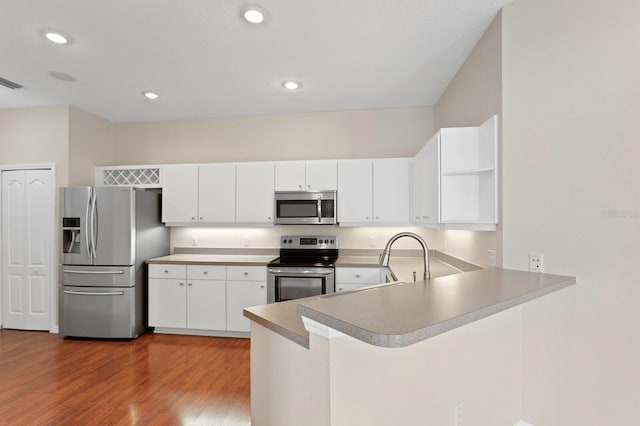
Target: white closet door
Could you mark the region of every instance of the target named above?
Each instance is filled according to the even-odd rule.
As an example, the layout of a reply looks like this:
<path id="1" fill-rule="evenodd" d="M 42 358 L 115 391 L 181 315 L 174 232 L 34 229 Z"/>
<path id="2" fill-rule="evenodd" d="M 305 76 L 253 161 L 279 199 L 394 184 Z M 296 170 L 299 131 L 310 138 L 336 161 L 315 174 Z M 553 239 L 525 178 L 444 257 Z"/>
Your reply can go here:
<path id="1" fill-rule="evenodd" d="M 2 172 L 2 281 L 3 327 L 30 330 L 48 330 L 50 322 L 50 303 L 52 280 L 52 266 L 51 251 L 54 210 L 53 205 L 53 172 L 49 170 L 17 170 Z"/>

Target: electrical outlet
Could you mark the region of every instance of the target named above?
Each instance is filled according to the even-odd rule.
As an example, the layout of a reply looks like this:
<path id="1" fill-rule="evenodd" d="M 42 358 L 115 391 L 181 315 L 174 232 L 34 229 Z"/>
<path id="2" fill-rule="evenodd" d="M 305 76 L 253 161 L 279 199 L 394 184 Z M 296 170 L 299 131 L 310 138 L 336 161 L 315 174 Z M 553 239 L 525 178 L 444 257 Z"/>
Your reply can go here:
<path id="1" fill-rule="evenodd" d="M 370 236 L 369 239 L 369 247 L 375 247 L 375 236 Z"/>
<path id="2" fill-rule="evenodd" d="M 454 411 L 454 425 L 457 426 L 463 426 L 463 403 L 459 403 L 455 406 Z"/>
<path id="3" fill-rule="evenodd" d="M 491 266 L 496 266 L 496 254 L 495 250 L 488 250 L 488 265 Z"/>
<path id="4" fill-rule="evenodd" d="M 531 252 L 530 254 L 529 252 L 529 271 L 532 272 L 543 272 L 543 254 L 541 253 L 535 253 Z"/>
<path id="5" fill-rule="evenodd" d="M 198 246 L 198 236 L 195 234 L 193 234 L 192 237 L 192 246 Z"/>
<path id="6" fill-rule="evenodd" d="M 249 247 L 250 245 L 249 237 L 245 235 L 243 245 L 245 247 Z"/>

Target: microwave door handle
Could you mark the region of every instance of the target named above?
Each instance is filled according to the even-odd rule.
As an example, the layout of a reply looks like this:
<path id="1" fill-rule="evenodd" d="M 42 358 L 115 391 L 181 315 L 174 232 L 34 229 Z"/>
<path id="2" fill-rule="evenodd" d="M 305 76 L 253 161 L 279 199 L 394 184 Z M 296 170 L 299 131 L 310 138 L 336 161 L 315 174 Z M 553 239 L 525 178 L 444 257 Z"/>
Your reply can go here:
<path id="1" fill-rule="evenodd" d="M 321 195 L 319 195 L 317 201 L 317 213 L 318 223 L 320 223 L 322 222 L 321 211 L 321 205 L 322 199 Z"/>

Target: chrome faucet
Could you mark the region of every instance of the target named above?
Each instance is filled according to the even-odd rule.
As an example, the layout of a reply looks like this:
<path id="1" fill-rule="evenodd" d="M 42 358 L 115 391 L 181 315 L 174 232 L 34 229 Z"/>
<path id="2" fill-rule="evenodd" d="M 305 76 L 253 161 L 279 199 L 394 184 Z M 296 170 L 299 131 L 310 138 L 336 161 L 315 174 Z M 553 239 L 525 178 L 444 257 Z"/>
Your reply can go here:
<path id="1" fill-rule="evenodd" d="M 430 279 L 429 252 L 428 246 L 427 245 L 423 238 L 416 234 L 411 232 L 401 232 L 391 237 L 387 243 L 383 251 L 380 256 L 380 266 L 384 267 L 388 267 L 391 253 L 391 248 L 395 241 L 403 237 L 410 237 L 418 241 L 422 247 L 423 251 L 424 261 L 424 280 Z"/>

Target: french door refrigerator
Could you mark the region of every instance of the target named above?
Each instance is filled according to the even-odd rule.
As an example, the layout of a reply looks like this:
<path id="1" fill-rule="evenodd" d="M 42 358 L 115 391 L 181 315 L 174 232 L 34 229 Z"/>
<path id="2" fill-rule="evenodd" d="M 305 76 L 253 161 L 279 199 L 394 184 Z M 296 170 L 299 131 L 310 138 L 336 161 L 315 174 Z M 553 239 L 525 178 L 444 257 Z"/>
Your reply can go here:
<path id="1" fill-rule="evenodd" d="M 151 191 L 128 187 L 61 187 L 60 208 L 60 229 L 59 314 L 60 334 L 64 336 L 98 338 L 136 338 L 146 330 L 146 259 L 169 254 L 169 230 L 161 222 L 161 194 Z"/>

